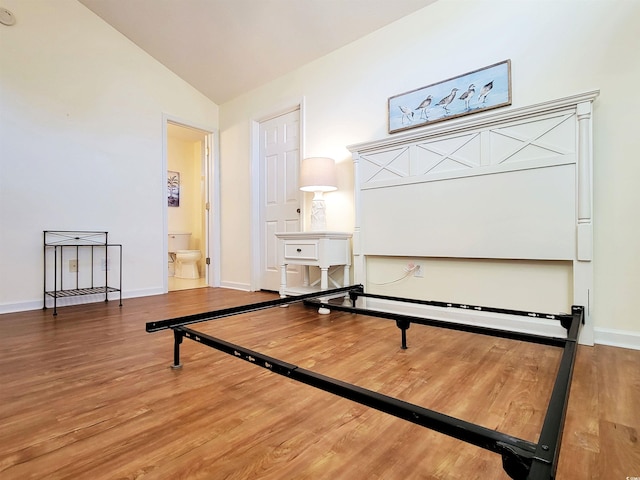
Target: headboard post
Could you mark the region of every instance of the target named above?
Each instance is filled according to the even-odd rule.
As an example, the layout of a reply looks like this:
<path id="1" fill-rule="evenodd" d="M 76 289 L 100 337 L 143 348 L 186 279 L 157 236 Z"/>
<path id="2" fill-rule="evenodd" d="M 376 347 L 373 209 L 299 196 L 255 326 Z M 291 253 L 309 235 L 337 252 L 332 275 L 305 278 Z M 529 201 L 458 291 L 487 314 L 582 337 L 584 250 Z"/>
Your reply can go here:
<path id="1" fill-rule="evenodd" d="M 577 236 L 576 257 L 573 268 L 574 305 L 584 305 L 585 326 L 582 330 L 580 340 L 582 344 L 593 345 L 594 341 L 594 332 L 591 314 L 593 302 L 593 238 L 592 215 L 592 173 L 593 169 L 592 160 L 592 103 L 594 99 L 576 104 L 576 109 L 578 129 L 577 183 L 578 187 L 577 210 Z"/>
<path id="2" fill-rule="evenodd" d="M 591 191 L 592 189 L 591 172 L 592 168 L 592 149 L 591 132 L 592 102 L 583 102 L 577 105 L 577 117 L 579 126 L 578 169 L 578 221 L 580 224 L 591 223 L 592 207 Z"/>
<path id="3" fill-rule="evenodd" d="M 361 240 L 360 236 L 361 230 L 360 220 L 361 216 L 360 210 L 361 206 L 361 194 L 359 186 L 359 182 L 360 174 L 359 170 L 360 166 L 360 154 L 356 150 L 352 154 L 354 170 L 354 186 L 355 220 L 354 231 L 352 239 L 354 279 L 354 285 L 364 281 L 365 275 L 365 264 L 361 246 Z"/>

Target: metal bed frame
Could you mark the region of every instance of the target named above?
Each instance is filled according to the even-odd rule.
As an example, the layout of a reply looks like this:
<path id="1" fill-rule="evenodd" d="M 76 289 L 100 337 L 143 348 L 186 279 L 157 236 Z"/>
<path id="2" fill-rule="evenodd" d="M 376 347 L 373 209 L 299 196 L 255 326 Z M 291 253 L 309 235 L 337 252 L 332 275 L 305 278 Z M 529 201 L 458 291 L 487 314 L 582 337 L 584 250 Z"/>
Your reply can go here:
<path id="1" fill-rule="evenodd" d="M 447 435 L 501 455 L 504 471 L 512 478 L 518 480 L 547 480 L 555 477 L 580 328 L 584 322 L 584 310 L 582 306 L 573 306 L 571 314 L 549 314 L 443 302 L 417 300 L 369 294 L 364 293 L 362 284 L 309 294 L 284 298 L 147 323 L 146 332 L 172 329 L 174 333 L 174 357 L 173 368 L 180 368 L 180 346 L 185 337 L 292 379 Z M 393 320 L 401 331 L 401 347 L 407 349 L 407 331 L 412 323 L 452 329 L 557 347 L 563 350 L 557 374 L 537 444 L 515 437 L 370 390 L 323 375 L 191 329 L 187 325 L 304 301 L 308 305 Z M 566 338 L 550 337 L 448 322 L 420 317 L 356 307 L 357 299 L 366 297 L 448 308 L 456 308 L 558 320 L 567 332 Z M 329 303 L 330 298 L 349 295 L 352 306 Z"/>

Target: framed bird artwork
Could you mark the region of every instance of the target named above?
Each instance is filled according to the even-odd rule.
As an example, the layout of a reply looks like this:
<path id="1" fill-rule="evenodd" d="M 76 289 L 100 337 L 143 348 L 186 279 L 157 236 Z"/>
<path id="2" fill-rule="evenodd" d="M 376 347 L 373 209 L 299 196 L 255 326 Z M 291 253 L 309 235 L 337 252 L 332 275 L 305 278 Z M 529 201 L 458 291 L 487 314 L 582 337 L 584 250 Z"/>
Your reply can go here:
<path id="1" fill-rule="evenodd" d="M 390 134 L 434 123 L 505 106 L 511 105 L 511 60 L 507 60 L 482 68 L 436 83 L 388 98 L 388 130 Z"/>

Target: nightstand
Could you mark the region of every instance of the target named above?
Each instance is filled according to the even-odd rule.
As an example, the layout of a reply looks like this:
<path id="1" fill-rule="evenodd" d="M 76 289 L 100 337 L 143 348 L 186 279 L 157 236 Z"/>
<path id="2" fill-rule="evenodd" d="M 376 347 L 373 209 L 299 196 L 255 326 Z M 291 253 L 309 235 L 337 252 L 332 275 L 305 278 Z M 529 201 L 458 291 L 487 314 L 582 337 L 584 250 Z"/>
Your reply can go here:
<path id="1" fill-rule="evenodd" d="M 350 242 L 352 233 L 323 231 L 324 232 L 284 232 L 275 234 L 278 239 L 278 259 L 281 270 L 280 296 L 297 295 L 316 292 L 328 289 L 330 281 L 334 287 L 347 286 L 350 278 L 349 274 L 351 263 L 351 253 Z M 287 282 L 287 265 L 299 265 L 303 267 L 303 281 L 302 286 L 289 286 Z M 343 267 L 342 285 L 331 277 L 329 271 L 331 267 Z M 309 266 L 320 267 L 320 278 L 316 282 L 310 283 Z"/>

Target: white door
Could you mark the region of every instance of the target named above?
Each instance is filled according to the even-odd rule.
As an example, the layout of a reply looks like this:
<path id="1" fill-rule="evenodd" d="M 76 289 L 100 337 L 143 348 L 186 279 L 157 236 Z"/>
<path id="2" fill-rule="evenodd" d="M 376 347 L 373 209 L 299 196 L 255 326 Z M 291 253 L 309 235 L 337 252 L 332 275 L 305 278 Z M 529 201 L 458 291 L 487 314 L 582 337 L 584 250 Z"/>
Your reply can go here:
<path id="1" fill-rule="evenodd" d="M 259 133 L 260 137 L 259 153 L 260 165 L 260 207 L 261 262 L 260 289 L 278 291 L 280 284 L 280 276 L 276 232 L 289 232 L 300 231 L 300 193 L 298 187 L 298 175 L 300 159 L 300 110 L 296 110 L 260 123 Z M 294 285 L 300 283 L 300 268 L 290 269 L 289 284 Z"/>

